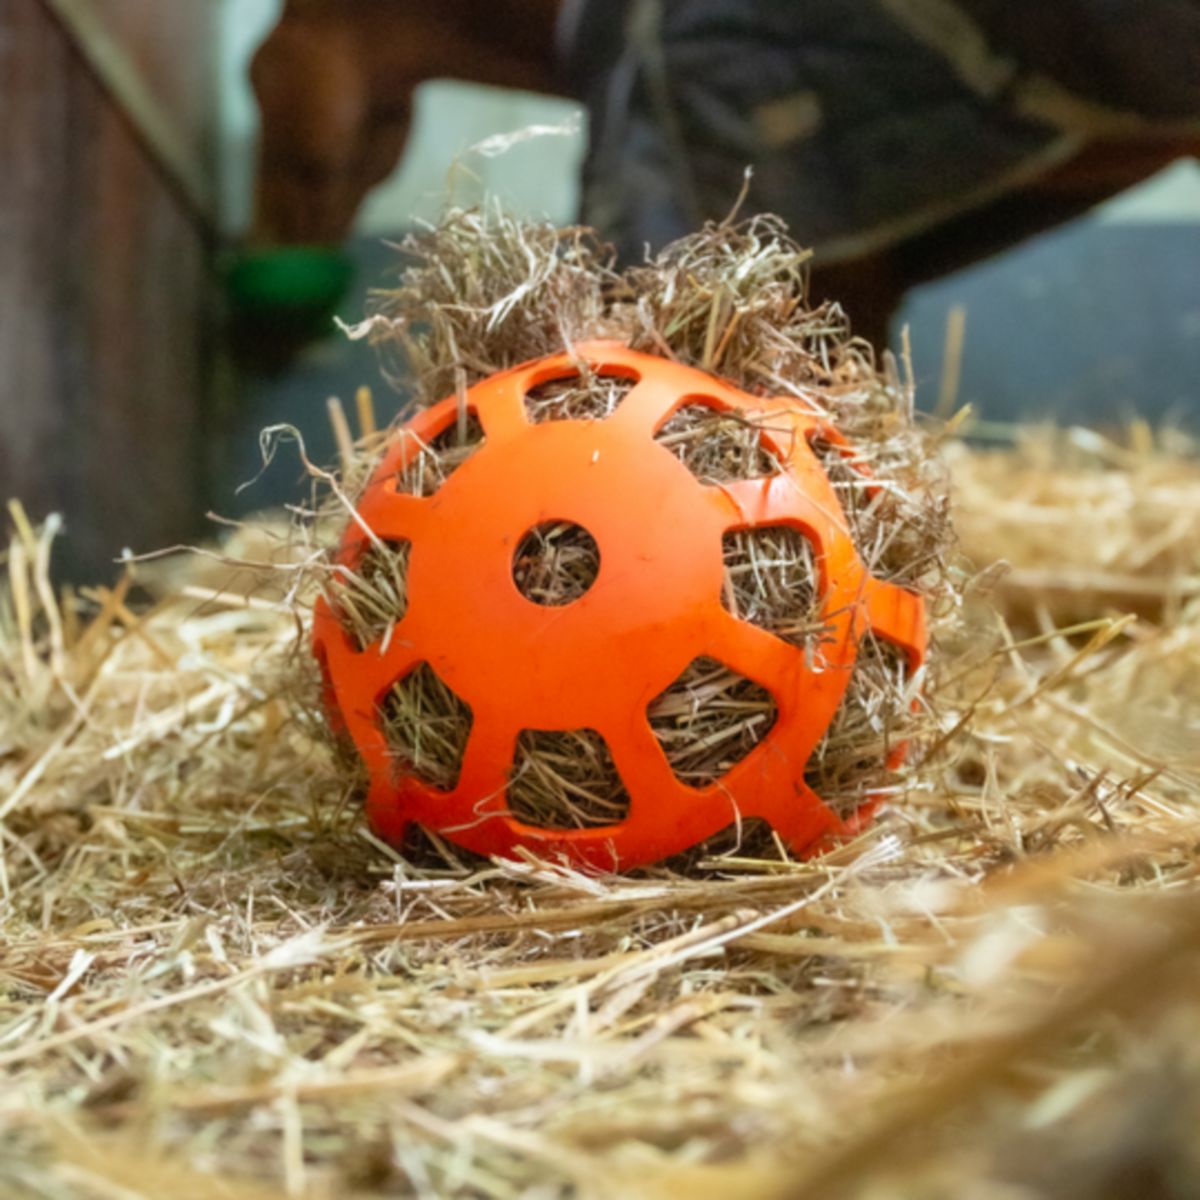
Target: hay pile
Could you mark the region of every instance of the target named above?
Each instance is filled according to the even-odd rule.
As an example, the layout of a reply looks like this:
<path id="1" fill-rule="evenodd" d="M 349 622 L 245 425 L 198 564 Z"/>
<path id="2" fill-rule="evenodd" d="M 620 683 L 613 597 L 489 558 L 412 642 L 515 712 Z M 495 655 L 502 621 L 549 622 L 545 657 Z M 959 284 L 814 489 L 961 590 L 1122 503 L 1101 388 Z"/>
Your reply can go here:
<path id="1" fill-rule="evenodd" d="M 1193 467 L 1198 447 L 1176 431 L 1164 435 L 1160 453 L 1149 431 L 1136 423 L 1124 445 L 1089 430 L 1030 426 L 1013 430 L 1016 450 L 974 451 L 967 470 L 959 472 L 954 523 L 966 554 L 979 563 L 1005 557 L 1016 565 L 997 581 L 1004 608 L 1044 628 L 1086 619 L 1098 612 L 1136 612 L 1156 621 L 1172 622 L 1200 592 L 1200 496 Z M 966 454 L 964 447 L 952 446 L 950 459 Z"/>
<path id="2" fill-rule="evenodd" d="M 945 483 L 930 439 L 914 420 L 912 388 L 890 358 L 877 370 L 870 348 L 853 337 L 836 305 L 808 306 L 806 291 L 807 256 L 773 217 L 715 225 L 670 246 L 646 265 L 616 275 L 587 231 L 518 222 L 492 207 L 451 213 L 439 227 L 406 240 L 400 286 L 374 294 L 371 315 L 350 334 L 371 339 L 397 376 L 412 379 L 418 403 L 434 402 L 514 365 L 602 335 L 712 373 L 753 394 L 789 398 L 801 411 L 822 417 L 833 432 L 811 442 L 835 488 L 862 559 L 873 576 L 923 594 L 942 638 L 957 614 L 962 579 L 951 566 Z M 913 679 L 899 650 L 872 637 L 862 645 L 841 710 L 807 766 L 806 781 L 842 817 L 899 786 L 889 752 L 924 732 L 937 683 L 930 670 Z M 709 659 L 693 664 L 649 707 L 650 723 L 677 778 L 697 788 L 716 781 L 764 738 L 776 722 L 776 702 L 767 689 Z M 800 533 L 779 526 L 731 533 L 725 540 L 724 604 L 732 613 L 804 649 L 810 663 L 821 670 L 830 633 L 821 612 L 813 547 Z M 591 729 L 550 737 L 523 734 L 508 796 L 512 809 L 546 827 L 604 826 L 626 813 L 629 799 L 602 737 Z M 703 483 L 716 485 L 772 475 L 783 468 L 763 438 L 771 418 L 748 419 L 689 402 L 653 435 Z M 382 722 L 397 767 L 438 788 L 457 777 L 470 727 L 470 708 L 433 678 L 415 706 L 393 692 Z M 387 637 L 405 609 L 407 546 L 376 542 L 359 565 L 333 567 L 324 592 L 360 648 Z M 513 579 L 535 604 L 562 605 L 582 595 L 596 578 L 600 550 L 581 527 L 561 524 L 534 531 L 518 549 Z M 530 421 L 602 420 L 616 410 L 632 383 L 584 371 L 574 378 L 538 385 L 525 399 Z M 395 483 L 400 492 L 428 497 L 483 443 L 483 430 L 463 403 L 459 420 L 419 449 Z M 343 470 L 348 481 L 322 513 L 344 518 L 380 447 L 371 431 L 363 442 L 345 444 Z M 330 526 L 316 517 L 302 535 L 317 554 Z M 420 727 L 428 720 L 455 734 L 430 742 Z"/>
<path id="3" fill-rule="evenodd" d="M 52 533 L 18 520 L 0 569 L 0 1196 L 46 1200 L 434 1197 L 1025 1197 L 1192 1196 L 1200 1189 L 1195 1125 L 1200 1117 L 1200 604 L 1190 595 L 1200 558 L 1196 526 L 1169 515 L 1200 502 L 1197 463 L 1140 450 L 1124 460 L 1081 458 L 1045 482 L 1032 451 L 979 454 L 953 449 L 954 480 L 976 545 L 986 545 L 989 513 L 1018 584 L 998 587 L 999 614 L 973 595 L 939 704 L 934 745 L 910 793 L 852 845 L 807 864 L 748 853 L 628 879 L 576 875 L 543 863 L 469 863 L 431 846 L 428 868 L 417 869 L 366 835 L 329 747 L 273 685 L 297 642 L 276 567 L 223 588 L 205 560 L 172 567 L 173 587 L 148 609 L 130 611 L 126 586 L 57 596 L 47 581 Z M 1061 589 L 1084 565 L 1066 547 L 1099 546 L 1117 568 L 1143 553 L 1148 536 L 1160 538 L 1139 618 L 1108 615 L 1114 592 Z M 251 528 L 224 548 L 230 558 L 264 558 L 272 532 Z M 1066 594 L 1076 626 L 1054 631 L 1053 615 Z M 1043 520 L 1013 520 L 1014 497 Z M 1042 541 L 1043 523 L 1072 534 Z"/>

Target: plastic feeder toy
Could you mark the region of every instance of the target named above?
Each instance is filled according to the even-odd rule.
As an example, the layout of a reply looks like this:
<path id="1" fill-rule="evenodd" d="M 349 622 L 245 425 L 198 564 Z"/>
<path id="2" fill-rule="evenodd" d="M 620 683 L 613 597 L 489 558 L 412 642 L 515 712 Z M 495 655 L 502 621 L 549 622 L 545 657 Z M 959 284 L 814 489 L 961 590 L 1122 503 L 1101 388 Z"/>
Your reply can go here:
<path id="1" fill-rule="evenodd" d="M 510 857 L 519 848 L 608 871 L 650 863 L 700 844 L 737 820 L 765 819 L 794 853 L 810 852 L 858 829 L 875 805 L 872 797 L 840 815 L 806 782 L 806 766 L 844 700 L 865 638 L 893 647 L 911 672 L 922 666 L 926 650 L 924 603 L 916 594 L 870 577 L 853 545 L 843 510 L 812 443 L 849 448 L 834 428 L 789 400 L 750 396 L 696 369 L 600 341 L 487 378 L 467 391 L 420 412 L 392 440 L 363 494 L 338 550 L 335 569 L 352 574 L 382 548 L 403 566 L 403 596 L 393 620 L 368 639 L 353 636 L 333 595 L 318 600 L 313 634 L 329 719 L 360 755 L 369 775 L 367 817 L 378 836 L 399 845 L 412 822 L 477 853 Z M 789 530 L 811 547 L 822 634 L 815 647 L 796 645 L 730 610 L 724 554 L 731 535 L 763 529 Z M 771 704 L 761 737 L 716 778 L 700 782 L 674 767 L 656 715 L 681 678 L 695 681 L 683 694 L 684 725 L 709 702 L 698 662 L 729 670 Z M 605 820 L 586 825 L 530 821 L 512 801 L 522 774 L 521 747 L 550 734 L 592 739 L 622 800 Z M 755 426 L 767 466 L 757 477 L 717 483 L 698 478 L 657 436 L 681 410 L 698 406 Z M 388 733 L 389 705 L 419 685 L 446 698 L 458 715 L 457 754 L 451 770 L 423 771 L 422 737 L 443 737 L 438 725 L 410 721 L 400 746 Z M 594 572 L 562 601 L 540 595 L 526 556 L 531 539 L 549 529 L 590 548 Z M 531 420 L 528 397 L 549 383 L 581 376 L 618 382 L 625 392 L 603 419 Z M 474 430 L 469 453 L 434 485 L 413 475 L 423 451 Z M 567 791 L 588 796 L 590 780 L 573 776 Z M 897 766 L 904 746 L 892 746 L 888 761 Z M 553 537 L 541 565 L 555 562 Z"/>

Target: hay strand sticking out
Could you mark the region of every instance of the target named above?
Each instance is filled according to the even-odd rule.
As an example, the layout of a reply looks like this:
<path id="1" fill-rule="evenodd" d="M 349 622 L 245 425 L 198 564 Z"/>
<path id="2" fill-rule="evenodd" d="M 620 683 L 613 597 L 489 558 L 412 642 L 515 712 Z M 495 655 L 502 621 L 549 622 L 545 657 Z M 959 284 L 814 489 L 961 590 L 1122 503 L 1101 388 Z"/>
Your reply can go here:
<path id="1" fill-rule="evenodd" d="M 669 245 L 647 263 L 626 270 L 621 282 L 626 304 L 621 311 L 632 347 L 664 354 L 727 379 L 751 393 L 793 397 L 808 413 L 838 413 L 838 426 L 844 429 L 842 410 L 853 411 L 878 378 L 869 344 L 852 338 L 848 317 L 835 302 L 812 306 L 806 293 L 810 252 L 796 243 L 779 217 L 759 215 L 742 222 L 713 223 Z M 859 423 L 858 433 L 904 403 L 898 392 L 878 388 L 869 421 Z"/>
<path id="2" fill-rule="evenodd" d="M 799 530 L 781 526 L 765 526 L 728 532 L 723 539 L 724 579 L 722 597 L 725 607 L 732 615 L 766 630 L 792 644 L 806 649 L 811 663 L 817 658 L 819 645 L 827 633 L 818 585 L 819 579 L 812 543 Z"/>
<path id="3" fill-rule="evenodd" d="M 868 801 L 873 794 L 883 795 L 898 782 L 900 776 L 886 765 L 897 744 L 917 737 L 927 719 L 925 708 L 917 707 L 919 699 L 902 650 L 869 633 L 858 646 L 858 657 L 848 681 L 846 693 L 830 725 L 815 748 L 806 773 L 806 782 L 843 818 Z"/>
<path id="4" fill-rule="evenodd" d="M 870 447 L 845 447 L 816 436 L 809 441 L 843 509 L 856 546 L 868 570 L 879 579 L 918 590 L 934 590 L 945 568 L 943 560 L 950 535 L 948 503 L 945 497 L 931 502 L 923 492 L 910 492 L 884 458 L 873 456 Z"/>
<path id="5" fill-rule="evenodd" d="M 408 541 L 380 539 L 368 545 L 355 568 L 335 566 L 331 570 L 326 592 L 333 610 L 361 650 L 377 641 L 388 638 L 389 631 L 406 616 L 408 604 L 408 565 L 411 545 Z"/>
<path id="6" fill-rule="evenodd" d="M 405 267 L 398 287 L 372 292 L 368 319 L 350 333 L 378 345 L 395 380 L 404 387 L 415 385 L 422 403 L 433 403 L 454 391 L 460 370 L 469 385 L 487 376 L 554 351 L 603 327 L 605 304 L 603 293 L 611 278 L 607 253 L 587 229 L 561 229 L 550 224 L 514 220 L 493 203 L 478 210 L 453 210 L 436 229 L 406 237 L 400 247 Z"/>
<path id="7" fill-rule="evenodd" d="M 476 453 L 486 440 L 479 418 L 473 411 L 468 411 L 464 420 L 452 423 L 449 427 L 421 446 L 397 477 L 397 490 L 404 493 L 425 497 L 433 495 L 460 466 Z"/>

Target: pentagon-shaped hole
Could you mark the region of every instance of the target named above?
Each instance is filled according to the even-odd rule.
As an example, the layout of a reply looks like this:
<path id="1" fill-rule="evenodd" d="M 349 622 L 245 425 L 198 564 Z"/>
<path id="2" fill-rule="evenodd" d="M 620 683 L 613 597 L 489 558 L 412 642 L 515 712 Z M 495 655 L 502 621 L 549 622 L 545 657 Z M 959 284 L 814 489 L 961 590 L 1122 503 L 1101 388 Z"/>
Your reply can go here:
<path id="1" fill-rule="evenodd" d="M 370 543 L 355 566 L 335 565 L 332 570 L 328 590 L 328 599 L 341 624 L 360 650 L 389 635 L 389 631 L 405 616 L 408 606 L 407 576 L 411 543 L 403 539 L 390 539 Z"/>
<path id="2" fill-rule="evenodd" d="M 678 409 L 656 432 L 655 441 L 669 450 L 701 481 L 707 483 L 731 482 L 777 474 L 784 468 L 762 437 L 762 422 L 739 412 L 724 411 L 705 403 L 690 402 Z"/>
<path id="3" fill-rule="evenodd" d="M 519 735 L 507 794 L 509 810 L 518 820 L 536 827 L 552 829 L 589 828 L 612 825 L 626 818 L 629 811 L 629 798 L 604 738 L 594 730 L 586 728 L 567 731 L 524 730 Z"/>
<path id="4" fill-rule="evenodd" d="M 448 687 L 428 664 L 421 664 L 391 687 L 381 705 L 382 728 L 397 775 L 411 775 L 434 788 L 449 791 L 457 785 L 473 719 L 469 706 Z"/>
<path id="5" fill-rule="evenodd" d="M 798 530 L 786 526 L 774 525 L 727 532 L 723 539 L 724 576 L 722 598 L 723 606 L 734 616 L 757 626 L 794 645 L 807 648 L 813 655 L 828 630 L 821 611 L 820 579 L 814 548 L 808 538 Z"/>
<path id="6" fill-rule="evenodd" d="M 639 380 L 630 377 L 590 372 L 577 374 L 539 384 L 529 390 L 524 400 L 527 417 L 532 424 L 566 420 L 600 420 L 610 415 Z"/>
<path id="7" fill-rule="evenodd" d="M 513 558 L 513 579 L 520 593 L 534 603 L 547 606 L 563 606 L 579 598 L 591 588 L 599 574 L 600 552 L 594 538 L 582 526 L 569 522 L 545 522 L 528 531 L 518 545 Z"/>
<path id="8" fill-rule="evenodd" d="M 775 834 L 769 822 L 762 818 L 748 818 L 738 822 L 734 822 L 700 843 L 664 860 L 653 873 L 659 870 L 676 874 L 714 873 L 729 874 L 759 869 L 763 863 L 774 863 L 791 861 L 787 849 Z"/>
<path id="9" fill-rule="evenodd" d="M 905 650 L 869 632 L 860 644 L 847 689 L 837 712 L 813 753 L 806 769 L 806 782 L 820 798 L 842 818 L 849 815 L 872 797 L 895 785 L 896 772 L 888 766 L 888 759 L 898 743 L 906 740 L 916 732 L 921 714 L 914 711 L 912 679 Z"/>
<path id="10" fill-rule="evenodd" d="M 475 411 L 469 408 L 461 420 L 458 414 L 448 427 L 424 444 L 396 477 L 396 487 L 398 492 L 425 497 L 434 494 L 459 467 L 478 451 L 485 441 L 483 428 Z"/>
<path id="11" fill-rule="evenodd" d="M 652 729 L 677 779 L 697 789 L 716 781 L 750 753 L 769 733 L 777 718 L 777 707 L 773 698 L 765 688 L 714 659 L 705 656 L 692 661 L 682 674 L 650 704 L 647 714 Z"/>

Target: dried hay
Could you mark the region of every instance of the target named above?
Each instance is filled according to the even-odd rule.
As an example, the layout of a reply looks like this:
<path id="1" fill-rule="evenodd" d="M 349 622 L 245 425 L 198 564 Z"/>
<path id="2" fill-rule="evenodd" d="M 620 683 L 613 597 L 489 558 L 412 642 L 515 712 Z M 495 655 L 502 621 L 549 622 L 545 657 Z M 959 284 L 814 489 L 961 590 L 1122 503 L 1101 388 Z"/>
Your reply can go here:
<path id="1" fill-rule="evenodd" d="M 391 629 L 406 615 L 408 606 L 408 560 L 411 547 L 410 542 L 376 539 L 366 550 L 354 570 L 336 565 L 330 568 L 329 597 L 335 609 L 360 650 L 387 637 Z"/>
<path id="2" fill-rule="evenodd" d="M 633 385 L 631 380 L 610 376 L 598 376 L 590 372 L 583 372 L 578 376 L 549 381 L 535 386 L 526 393 L 525 402 L 527 418 L 534 424 L 560 420 L 601 420 L 612 414 Z"/>
<path id="3" fill-rule="evenodd" d="M 714 659 L 703 657 L 694 660 L 679 678 L 651 704 L 648 713 L 650 725 L 677 777 L 692 787 L 704 787 L 720 778 L 758 744 L 774 724 L 777 709 L 769 692 L 754 682 L 735 673 Z"/>
<path id="4" fill-rule="evenodd" d="M 388 690 L 382 706 L 383 729 L 390 753 L 398 768 L 436 788 L 448 791 L 455 787 L 472 724 L 472 715 L 469 708 L 428 665 L 423 663 Z"/>
<path id="5" fill-rule="evenodd" d="M 1103 611 L 1133 611 L 1156 620 L 1174 620 L 1182 607 L 1200 594 L 1200 492 L 1193 467 L 1198 447 L 1184 435 L 1169 431 L 1159 454 L 1147 428 L 1135 423 L 1125 446 L 1090 430 L 1031 426 L 1002 431 L 1018 450 L 972 451 L 970 471 L 957 474 L 955 525 L 965 551 L 978 561 L 1005 558 L 1014 565 L 997 583 L 1005 606 L 1023 624 L 1047 629 L 1052 621 L 1065 625 Z M 956 445 L 951 456 L 966 453 Z"/>
<path id="6" fill-rule="evenodd" d="M 589 231 L 513 221 L 492 206 L 481 210 L 456 210 L 426 236 L 408 236 L 400 247 L 406 262 L 397 288 L 376 292 L 370 317 L 354 332 L 378 344 L 405 388 L 416 385 L 420 403 L 434 403 L 455 390 L 462 370 L 470 383 L 558 348 L 603 325 L 605 302 L 601 292 L 611 278 L 604 249 L 597 244 Z"/>
<path id="7" fill-rule="evenodd" d="M 847 321 L 836 305 L 810 308 L 805 293 L 808 256 L 772 217 L 714 225 L 665 249 L 654 261 L 617 276 L 586 232 L 518 222 L 490 209 L 451 213 L 440 227 L 404 241 L 408 266 L 398 288 L 374 294 L 372 315 L 351 333 L 404 360 L 422 401 L 457 392 L 490 373 L 602 334 L 712 372 L 751 392 L 783 396 L 854 440 L 844 445 L 817 437 L 812 444 L 842 502 L 856 546 L 873 576 L 923 593 L 940 627 L 957 612 L 959 580 L 951 575 L 945 489 L 930 442 L 913 418 L 911 389 L 890 359 L 877 372 L 869 347 L 851 337 Z M 898 782 L 887 761 L 894 747 L 921 734 L 936 687 L 934 674 L 926 670 L 918 688 L 875 646 L 865 644 L 835 726 L 821 742 L 807 771 L 809 785 L 844 815 Z M 726 538 L 724 600 L 730 611 L 803 648 L 814 668 L 821 669 L 828 632 L 821 617 L 813 550 L 796 531 L 769 527 Z M 696 687 L 688 675 L 670 693 L 692 707 L 702 695 L 713 711 L 676 722 L 660 741 L 677 776 L 700 787 L 719 778 L 719 764 L 735 761 L 761 740 L 775 721 L 775 703 L 765 690 L 725 667 Z M 677 410 L 653 436 L 704 484 L 768 477 L 783 468 L 770 444 L 771 418 L 726 413 L 694 401 Z M 599 552 L 586 530 L 557 524 L 529 535 L 517 551 L 513 578 L 537 604 L 565 604 L 583 594 L 597 577 Z M 585 738 L 574 736 L 548 745 L 553 759 L 524 773 L 544 787 L 561 778 L 557 816 L 543 794 L 534 807 L 548 824 L 600 824 L 626 801 L 614 772 L 588 815 L 577 794 L 596 760 Z M 578 375 L 537 385 L 525 400 L 530 420 L 603 419 L 615 410 L 632 383 L 582 370 Z M 460 421 L 421 449 L 401 481 L 406 490 L 428 495 L 482 440 L 477 420 L 466 451 L 459 435 L 467 412 L 460 400 Z M 382 635 L 379 620 L 364 625 L 334 591 L 331 596 L 360 645 Z M 366 469 L 352 461 L 346 474 L 361 481 Z M 563 758 L 571 746 L 581 757 L 568 767 Z M 378 444 L 372 440 L 358 458 L 370 458 Z"/>
<path id="8" fill-rule="evenodd" d="M 223 589 L 206 560 L 171 566 L 173 589 L 144 611 L 129 610 L 127 585 L 57 596 L 47 582 L 52 533 L 18 519 L 0 584 L 0 1196 L 52 1198 L 485 1196 L 1008 1197 L 1078 1200 L 1126 1194 L 1192 1195 L 1200 1186 L 1194 1129 L 1200 1114 L 1200 758 L 1200 604 L 1187 596 L 1200 556 L 1194 525 L 1158 516 L 1200 496 L 1197 463 L 1141 450 L 1122 463 L 1079 460 L 1036 493 L 1036 512 L 1072 538 L 1043 542 L 1039 522 L 1018 523 L 1006 505 L 1035 488 L 1040 449 L 979 453 L 953 448 L 954 481 L 982 545 L 991 512 L 1020 585 L 998 587 L 999 614 L 972 597 L 941 694 L 934 743 L 905 796 L 854 843 L 820 860 L 796 864 L 754 828 L 731 830 L 721 859 L 692 857 L 633 878 L 582 876 L 545 863 L 479 863 L 430 839 L 422 869 L 367 836 L 321 733 L 273 685 L 297 642 L 293 609 L 269 596 L 277 565 Z M 1162 535 L 1140 599 L 1154 617 L 1109 618 L 1106 586 L 1073 629 L 1042 628 L 1060 602 L 1088 544 L 1119 562 L 1136 559 L 1151 535 Z M 254 529 L 239 544 L 271 544 Z"/>
<path id="9" fill-rule="evenodd" d="M 539 605 L 555 607 L 568 604 L 583 596 L 595 584 L 600 568 L 600 553 L 594 538 L 583 527 L 573 523 L 557 521 L 539 525 L 526 533 L 518 544 L 513 561 L 513 578 L 520 593 Z"/>
<path id="10" fill-rule="evenodd" d="M 600 734 L 592 729 L 566 731 L 523 730 L 518 738 L 512 781 L 507 792 L 513 815 L 528 824 L 545 828 L 583 828 L 603 826 L 623 819 L 628 814 L 629 798 L 606 743 Z"/>
<path id="11" fill-rule="evenodd" d="M 696 403 L 683 406 L 664 423 L 655 435 L 655 441 L 669 450 L 703 483 L 718 483 L 757 478 L 779 473 L 782 466 L 761 442 L 761 424 L 730 413 L 717 412 L 704 405 Z"/>
<path id="12" fill-rule="evenodd" d="M 731 532 L 723 538 L 724 585 L 722 597 L 725 608 L 735 616 L 767 630 L 784 641 L 809 650 L 811 657 L 816 657 L 827 630 L 821 611 L 814 551 L 811 542 L 799 531 L 786 527 L 768 526 Z"/>
<path id="13" fill-rule="evenodd" d="M 464 411 L 459 421 L 420 447 L 406 467 L 397 475 L 397 491 L 423 497 L 433 495 L 456 470 L 480 448 L 484 440 L 483 430 L 476 414 Z"/>

